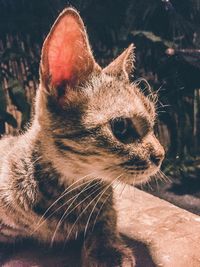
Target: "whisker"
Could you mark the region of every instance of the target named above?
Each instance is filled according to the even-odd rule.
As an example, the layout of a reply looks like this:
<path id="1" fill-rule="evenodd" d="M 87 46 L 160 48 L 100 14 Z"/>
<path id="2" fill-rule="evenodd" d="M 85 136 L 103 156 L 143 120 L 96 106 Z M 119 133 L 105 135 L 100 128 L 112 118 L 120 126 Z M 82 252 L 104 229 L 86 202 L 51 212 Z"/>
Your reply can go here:
<path id="1" fill-rule="evenodd" d="M 149 187 L 152 192 L 153 190 L 153 189 L 150 183 L 150 181 L 147 181 L 146 183 L 148 187 L 148 189 Z"/>
<path id="2" fill-rule="evenodd" d="M 32 233 L 32 234 L 36 231 L 50 218 L 58 211 L 64 206 L 66 205 L 66 203 L 73 199 L 75 196 L 76 198 L 76 195 L 74 196 L 67 201 L 51 213 L 44 219 L 43 218 L 43 222 L 40 218 L 40 222 L 41 223 L 37 224 L 37 226 Z M 88 182 L 83 183 L 78 186 L 77 186 L 68 192 L 69 193 L 77 189 L 83 185 L 88 184 L 92 181 L 86 181 Z M 64 197 L 68 194 L 64 194 L 66 195 L 62 195 L 62 197 Z"/>
<path id="3" fill-rule="evenodd" d="M 81 184 L 80 184 L 69 191 L 68 191 L 63 194 L 55 201 L 51 205 L 45 212 L 40 220 L 38 221 L 37 226 L 32 232 L 31 234 L 32 234 L 38 230 L 43 224 L 59 210 L 68 202 L 77 196 L 74 196 L 68 200 L 68 201 L 63 204 L 50 214 L 44 219 L 44 217 L 47 213 L 58 201 L 64 197 L 65 197 L 70 193 L 86 184 L 86 185 L 90 183 L 96 179 L 96 178 L 92 179 L 91 179 Z"/>
<path id="4" fill-rule="evenodd" d="M 61 199 L 69 193 L 73 191 L 73 190 L 77 188 L 72 188 L 73 186 L 74 185 L 84 179 L 90 175 L 93 175 L 91 174 L 93 173 L 89 174 L 85 176 L 84 176 L 77 180 L 64 190 L 64 191 L 61 195 L 61 196 L 56 199 L 47 209 L 41 217 L 37 224 L 39 224 L 45 216 L 50 209 Z M 71 187 L 72 189 L 69 191 L 68 191 Z M 88 181 L 90 181 L 89 179 Z"/>
<path id="5" fill-rule="evenodd" d="M 167 111 L 161 110 L 157 110 L 156 113 L 158 114 L 163 113 L 167 113 Z"/>
<path id="6" fill-rule="evenodd" d="M 73 229 L 80 218 L 81 216 L 93 202 L 101 193 L 102 195 L 102 191 L 98 194 L 97 195 L 92 201 L 89 202 L 89 203 L 80 214 L 73 225 L 72 225 L 71 229 L 68 234 L 67 237 L 66 241 L 68 239 Z M 109 184 L 103 192 L 104 194 L 108 188 L 118 179 L 120 178 L 119 176 L 110 183 Z"/>
<path id="7" fill-rule="evenodd" d="M 172 182 L 172 180 L 167 176 L 160 170 L 159 170 L 158 174 L 160 179 L 167 183 L 170 182 Z"/>
<path id="8" fill-rule="evenodd" d="M 166 182 L 172 182 L 172 179 L 165 174 L 161 171 L 160 171 L 163 177 L 166 177 L 164 178 L 168 181 Z"/>
<path id="9" fill-rule="evenodd" d="M 89 216 L 86 224 L 84 234 L 84 238 L 86 235 L 87 230 L 89 223 L 89 222 L 93 213 L 95 209 L 95 208 L 105 192 L 110 188 L 110 185 L 111 187 L 113 183 L 120 178 L 123 174 L 120 175 L 113 180 L 106 188 L 101 194 L 97 201 L 96 202 Z M 97 197 L 99 195 L 98 193 Z M 92 203 L 94 201 L 93 199 Z M 95 198 L 96 200 L 96 197 Z"/>
<path id="10" fill-rule="evenodd" d="M 76 195 L 72 197 L 65 202 L 65 203 L 60 206 L 46 217 L 45 220 L 44 218 L 42 222 L 41 220 L 41 223 L 37 225 L 37 227 L 33 230 L 31 234 L 32 234 L 38 230 L 46 221 L 50 218 L 58 211 L 70 201 L 74 199 L 74 197 L 75 199 L 77 195 Z M 87 184 L 91 183 L 92 180 L 88 180 L 90 181 L 87 181 L 74 188 L 73 190 L 69 190 L 71 191 L 67 193 L 69 193 L 75 190 L 76 189 L 77 189 L 86 184 L 86 187 L 83 188 L 86 188 L 87 186 Z M 65 197 L 67 195 L 66 193 Z"/>
<path id="11" fill-rule="evenodd" d="M 98 188 L 95 190 L 91 192 L 92 193 L 83 199 L 83 200 L 74 207 L 73 208 L 67 215 L 67 211 L 68 212 L 70 208 L 73 204 L 83 192 L 101 183 L 102 182 L 98 180 L 95 184 L 93 184 L 89 187 L 86 186 L 84 189 L 86 190 L 81 190 L 76 196 L 75 198 L 68 207 L 63 214 L 61 218 L 58 223 L 57 222 L 56 228 L 52 237 L 51 242 L 51 246 L 52 246 L 57 232 L 63 220 L 66 219 L 67 216 L 73 212 L 71 211 L 73 211 L 87 199 L 94 193 L 98 190 L 100 189 Z"/>
<path id="12" fill-rule="evenodd" d="M 103 207 L 110 197 L 112 193 L 112 191 L 106 198 L 103 202 L 94 220 L 92 231 L 93 231 L 97 221 L 97 219 Z M 119 181 L 117 185 L 114 187 L 112 188 L 114 189 L 118 188 L 116 187 L 122 182 Z"/>
<path id="13" fill-rule="evenodd" d="M 128 184 L 124 183 L 124 188 L 123 186 L 122 190 L 120 194 L 120 198 L 121 197 L 124 190 L 127 185 Z"/>
<path id="14" fill-rule="evenodd" d="M 87 184 L 89 184 L 93 181 L 95 180 L 96 179 L 89 181 L 85 182 L 74 188 L 75 189 L 70 191 L 74 191 L 74 190 L 79 188 L 80 187 L 81 187 L 86 184 L 86 185 L 81 192 L 80 192 L 74 196 L 69 199 L 64 203 L 60 206 L 47 217 L 46 219 L 50 218 L 50 217 L 58 211 L 69 202 L 77 197 L 78 194 L 79 196 L 79 193 L 82 193 L 87 190 L 91 188 L 92 187 L 94 186 L 92 185 L 88 187 L 87 188 Z"/>
<path id="15" fill-rule="evenodd" d="M 156 184 L 157 192 L 159 192 L 159 188 L 158 181 L 156 176 L 153 176 L 153 178 Z"/>

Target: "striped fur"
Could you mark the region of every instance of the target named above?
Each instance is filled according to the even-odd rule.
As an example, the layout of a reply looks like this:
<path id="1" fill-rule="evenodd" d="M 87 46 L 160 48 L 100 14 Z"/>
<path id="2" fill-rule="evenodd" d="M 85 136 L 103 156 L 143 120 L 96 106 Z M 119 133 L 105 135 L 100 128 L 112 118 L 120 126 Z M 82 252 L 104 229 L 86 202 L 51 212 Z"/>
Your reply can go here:
<path id="1" fill-rule="evenodd" d="M 153 163 L 151 157 L 158 154 L 163 157 L 163 149 L 153 133 L 153 128 L 156 117 L 155 104 L 139 90 L 137 83 L 130 84 L 128 76 L 133 67 L 133 47 L 131 46 L 116 60 L 103 71 L 95 62 L 89 47 L 86 33 L 81 19 L 76 11 L 72 9 L 66 9 L 60 16 L 54 25 L 44 44 L 40 70 L 41 76 L 41 82 L 37 93 L 35 107 L 36 111 L 30 128 L 23 134 L 17 137 L 3 138 L 0 143 L 1 160 L 0 165 L 0 242 L 13 242 L 22 238 L 33 238 L 48 244 L 63 243 L 71 239 L 75 239 L 80 235 L 85 234 L 85 244 L 83 252 L 83 267 L 94 266 L 134 266 L 134 261 L 129 250 L 125 248 L 119 237 L 116 227 L 117 218 L 113 202 L 112 191 L 112 184 L 120 181 L 132 184 L 144 182 L 157 172 L 160 166 Z M 84 60 L 76 61 L 76 66 L 70 66 L 75 73 L 72 80 L 63 81 L 58 85 L 60 75 L 48 72 L 55 71 L 55 67 L 51 67 L 52 60 L 48 62 L 48 48 L 59 44 L 61 36 L 55 30 L 60 27 L 64 27 L 63 19 L 74 25 L 74 32 L 78 28 L 77 34 L 78 42 L 83 42 L 82 47 L 85 47 L 82 56 Z M 112 132 L 110 123 L 114 118 L 129 118 L 143 134 L 139 139 L 129 144 L 125 144 L 116 139 Z M 103 256 L 98 257 L 100 250 Z M 108 261 L 112 255 L 112 263 Z M 76 34 L 71 34 L 74 39 Z M 66 69 L 62 69 L 64 75 Z"/>

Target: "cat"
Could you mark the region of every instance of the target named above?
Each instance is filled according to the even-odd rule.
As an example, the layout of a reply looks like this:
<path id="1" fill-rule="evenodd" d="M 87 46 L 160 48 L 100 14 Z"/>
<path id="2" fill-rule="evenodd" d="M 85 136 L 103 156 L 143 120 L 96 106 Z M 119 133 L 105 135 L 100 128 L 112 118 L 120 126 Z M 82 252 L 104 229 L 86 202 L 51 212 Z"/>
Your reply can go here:
<path id="1" fill-rule="evenodd" d="M 117 230 L 117 216 L 114 205 L 113 194 L 113 185 L 122 182 L 130 184 L 143 183 L 159 171 L 164 155 L 163 148 L 155 136 L 153 130 L 156 117 L 155 103 L 141 92 L 136 83 L 131 83 L 129 78 L 134 68 L 134 48 L 132 44 L 118 57 L 109 65 L 103 69 L 95 62 L 89 43 L 85 27 L 81 18 L 76 10 L 72 8 L 66 8 L 56 20 L 44 42 L 41 55 L 40 72 L 40 82 L 35 101 L 35 112 L 30 126 L 25 133 L 16 137 L 4 137 L 0 143 L 1 154 L 0 171 L 0 242 L 15 242 L 20 239 L 31 237 L 45 244 L 60 244 L 84 235 L 84 245 L 82 251 L 82 267 L 115 267 L 119 266 L 128 267 L 135 266 L 135 261 L 131 251 L 123 243 Z"/>

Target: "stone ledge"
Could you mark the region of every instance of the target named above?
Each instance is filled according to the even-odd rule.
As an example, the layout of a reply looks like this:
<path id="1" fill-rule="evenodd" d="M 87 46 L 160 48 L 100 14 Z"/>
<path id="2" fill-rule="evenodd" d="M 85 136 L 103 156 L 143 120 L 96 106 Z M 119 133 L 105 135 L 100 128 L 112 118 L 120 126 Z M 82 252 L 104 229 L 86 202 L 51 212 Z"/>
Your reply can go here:
<path id="1" fill-rule="evenodd" d="M 177 207 L 167 202 L 140 190 L 133 188 L 127 187 L 121 195 L 123 189 L 123 185 L 119 185 L 115 191 L 116 202 L 116 206 L 119 213 L 119 230 L 130 239 L 137 240 L 145 245 L 154 264 L 154 266 L 173 267 L 196 267 L 200 266 L 200 217 Z"/>
<path id="2" fill-rule="evenodd" d="M 118 227 L 127 245 L 133 249 L 136 256 L 137 267 L 196 267 L 200 266 L 200 217 L 179 208 L 165 201 L 132 187 L 126 186 L 124 190 L 124 185 L 118 185 L 115 191 L 116 205 L 119 215 Z M 31 266 L 50 267 L 80 267 L 80 246 L 69 244 L 67 252 L 48 250 L 42 247 L 30 245 L 26 245 L 18 246 L 11 250 L 4 247 L 0 247 L 0 266 L 5 267 L 27 267 Z"/>

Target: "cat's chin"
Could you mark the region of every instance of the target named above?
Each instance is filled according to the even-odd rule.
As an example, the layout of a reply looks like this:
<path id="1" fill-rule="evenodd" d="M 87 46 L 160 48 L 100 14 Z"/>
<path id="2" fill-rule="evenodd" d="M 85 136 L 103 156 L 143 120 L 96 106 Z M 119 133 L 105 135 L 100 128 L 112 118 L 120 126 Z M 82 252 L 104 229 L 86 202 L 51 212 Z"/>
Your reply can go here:
<path id="1" fill-rule="evenodd" d="M 123 177 L 122 182 L 125 183 L 132 185 L 139 185 L 144 184 L 150 180 L 151 180 L 151 178 L 156 176 L 157 173 L 159 173 L 160 168 L 156 168 L 156 169 L 149 171 L 148 170 L 146 171 L 141 172 L 137 173 L 127 173 L 126 177 Z"/>

